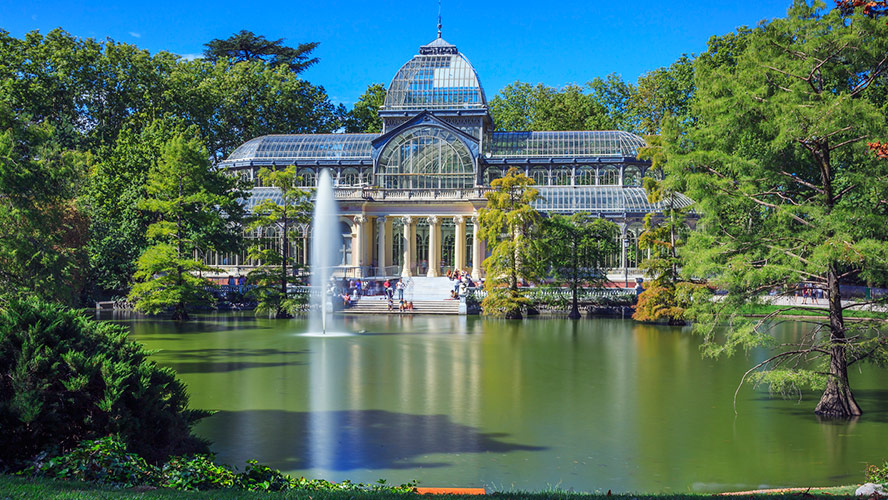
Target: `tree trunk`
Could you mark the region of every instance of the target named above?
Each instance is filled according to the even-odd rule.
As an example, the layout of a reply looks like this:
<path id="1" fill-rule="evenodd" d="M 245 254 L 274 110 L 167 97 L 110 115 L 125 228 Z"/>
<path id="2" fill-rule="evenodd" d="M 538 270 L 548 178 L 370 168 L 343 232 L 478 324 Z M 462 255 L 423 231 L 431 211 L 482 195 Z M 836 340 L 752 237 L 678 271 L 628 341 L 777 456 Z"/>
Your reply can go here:
<path id="1" fill-rule="evenodd" d="M 578 307 L 578 286 L 575 280 L 572 284 L 572 305 L 570 313 L 568 315 L 568 319 L 580 319 L 581 317 Z"/>
<path id="2" fill-rule="evenodd" d="M 830 350 L 829 373 L 825 390 L 815 410 L 816 414 L 828 417 L 843 418 L 859 416 L 863 413 L 855 400 L 848 379 L 846 353 L 846 342 L 843 315 L 841 308 L 840 288 L 835 267 L 831 265 L 828 274 L 828 289 L 830 332 Z"/>
<path id="3" fill-rule="evenodd" d="M 281 265 L 281 284 L 280 297 L 275 315 L 276 319 L 284 319 L 292 317 L 284 308 L 284 301 L 288 298 L 287 290 L 288 278 L 287 273 L 288 243 L 288 233 L 287 214 L 285 210 L 283 221 L 282 243 L 281 254 L 282 258 Z"/>

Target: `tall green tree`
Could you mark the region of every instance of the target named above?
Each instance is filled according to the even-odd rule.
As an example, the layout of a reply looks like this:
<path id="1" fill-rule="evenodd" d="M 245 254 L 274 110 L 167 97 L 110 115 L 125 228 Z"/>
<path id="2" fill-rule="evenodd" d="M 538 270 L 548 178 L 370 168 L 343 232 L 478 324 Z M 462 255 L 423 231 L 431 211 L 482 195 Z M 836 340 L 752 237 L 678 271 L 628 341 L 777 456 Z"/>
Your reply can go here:
<path id="1" fill-rule="evenodd" d="M 539 192 L 532 187 L 534 180 L 512 167 L 504 177 L 491 182 L 491 191 L 486 193 L 487 207 L 480 210 L 481 236 L 487 243 L 490 256 L 482 262 L 486 276 L 484 287 L 487 293 L 481 305 L 485 314 L 503 316 L 508 319 L 522 319 L 522 309 L 531 304 L 520 288 L 522 281 L 534 282 L 540 277 L 543 258 L 541 239 L 537 237 L 540 230 L 540 215 L 531 204 L 540 197 Z"/>
<path id="2" fill-rule="evenodd" d="M 888 233 L 885 222 L 888 211 L 888 164 L 867 153 L 865 138 L 885 136 L 886 122 L 874 92 L 888 69 L 888 28 L 884 20 L 856 12 L 845 14 L 838 9 L 828 11 L 822 2 L 795 1 L 784 19 L 777 19 L 744 36 L 745 49 L 731 56 L 735 64 L 709 65 L 705 61 L 696 66 L 695 126 L 675 139 L 667 170 L 686 179 L 688 196 L 696 200 L 704 216 L 699 230 L 689 240 L 685 271 L 689 276 L 711 277 L 714 284 L 728 292 L 720 301 L 698 300 L 692 311 L 711 355 L 762 346 L 775 348 L 777 353 L 755 366 L 747 377 L 778 392 L 808 387 L 824 390 L 814 413 L 834 417 L 848 417 L 862 414 L 853 394 L 847 369 L 866 360 L 882 364 L 888 362 L 888 339 L 884 323 L 851 324 L 845 321 L 845 312 L 869 303 L 842 303 L 843 288 L 847 282 L 884 282 L 888 267 Z M 773 289 L 793 294 L 805 281 L 826 291 L 828 320 L 810 322 L 811 331 L 790 345 L 781 344 L 769 336 L 771 321 L 741 318 L 740 309 Z M 722 337 L 718 325 L 731 324 Z"/>
<path id="3" fill-rule="evenodd" d="M 84 248 L 87 237 L 86 217 L 77 201 L 88 160 L 84 155 L 62 149 L 53 140 L 53 129 L 47 124 L 36 126 L 23 123 L 14 117 L 0 101 L 0 225 L 3 229 L 3 236 L 0 240 L 0 279 L 3 283 L 3 291 L 23 295 L 36 295 L 52 301 L 71 304 L 77 300 L 86 262 Z"/>
<path id="4" fill-rule="evenodd" d="M 575 319 L 580 318 L 578 303 L 579 291 L 586 287 L 600 286 L 607 279 L 604 270 L 607 257 L 617 249 L 616 238 L 618 231 L 617 225 L 608 220 L 591 217 L 587 214 L 580 213 L 569 216 L 555 214 L 542 220 L 542 231 L 548 270 L 555 279 L 566 283 L 571 291 L 571 310 L 568 318 Z"/>
<path id="5" fill-rule="evenodd" d="M 157 220 L 148 227 L 146 236 L 153 244 L 146 249 L 138 259 L 134 285 L 128 297 L 137 309 L 154 315 L 172 307 L 174 320 L 188 320 L 188 307 L 210 304 L 212 283 L 201 276 L 201 272 L 213 270 L 194 256 L 200 245 L 211 245 L 215 242 L 224 242 L 239 234 L 243 209 L 237 199 L 244 195 L 237 190 L 238 180 L 211 168 L 206 150 L 192 132 L 175 135 L 164 146 L 162 157 L 149 171 L 145 199 L 140 202 L 140 207 L 156 215 Z M 229 248 L 217 247 L 223 251 Z"/>
<path id="6" fill-rule="evenodd" d="M 236 62 L 259 60 L 274 65 L 284 65 L 291 71 L 298 74 L 320 61 L 317 57 L 311 57 L 311 53 L 318 46 L 319 42 L 302 43 L 295 47 L 284 46 L 284 39 L 271 40 L 247 30 L 242 30 L 226 39 L 213 39 L 205 44 L 204 56 L 213 63 L 223 58 L 228 58 Z"/>
<path id="7" fill-rule="evenodd" d="M 345 132 L 350 133 L 377 133 L 382 131 L 382 121 L 378 114 L 379 109 L 384 105 L 386 94 L 386 89 L 384 85 L 380 83 L 375 83 L 368 86 L 367 90 L 361 95 L 359 99 L 354 105 L 353 109 L 349 111 L 344 121 Z"/>
<path id="8" fill-rule="evenodd" d="M 686 55 L 682 56 L 667 68 L 660 68 L 641 75 L 632 97 L 632 105 L 640 121 L 640 128 L 643 133 L 651 135 L 659 133 L 664 121 L 668 116 L 680 121 L 686 121 L 690 119 L 690 106 L 694 93 L 694 69 L 693 60 Z"/>
<path id="9" fill-rule="evenodd" d="M 304 302 L 304 297 L 294 295 L 289 292 L 288 285 L 297 281 L 289 270 L 296 271 L 295 260 L 291 252 L 292 233 L 302 224 L 310 223 L 313 205 L 310 200 L 311 192 L 300 188 L 302 178 L 296 177 L 296 167 L 292 165 L 280 170 L 261 168 L 258 174 L 263 185 L 276 188 L 280 191 L 279 202 L 269 198 L 264 200 L 253 208 L 254 217 L 248 228 L 253 231 L 265 231 L 271 228 L 280 235 L 280 246 L 276 248 L 267 248 L 262 245 L 254 245 L 249 248 L 248 253 L 250 259 L 261 261 L 264 265 L 250 273 L 250 282 L 256 285 L 252 292 L 258 302 L 257 313 L 265 313 L 276 318 L 290 318 Z"/>

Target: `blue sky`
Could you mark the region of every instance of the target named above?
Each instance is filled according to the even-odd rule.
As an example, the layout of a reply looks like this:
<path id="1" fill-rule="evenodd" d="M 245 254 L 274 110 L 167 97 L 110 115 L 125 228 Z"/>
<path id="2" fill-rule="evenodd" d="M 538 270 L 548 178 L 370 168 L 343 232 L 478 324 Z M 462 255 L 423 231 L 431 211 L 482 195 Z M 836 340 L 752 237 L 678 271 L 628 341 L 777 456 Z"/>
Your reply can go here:
<path id="1" fill-rule="evenodd" d="M 130 1 L 112 2 L 72 0 L 0 0 L 0 27 L 18 38 L 35 28 L 44 33 L 58 26 L 79 37 L 107 38 L 135 44 L 154 53 L 162 49 L 182 55 L 200 55 L 206 41 L 246 29 L 270 38 L 284 38 L 292 45 L 307 41 L 320 41 L 315 53 L 322 61 L 304 74 L 306 79 L 326 88 L 333 101 L 351 105 L 370 83 L 379 82 L 387 85 L 400 66 L 416 53 L 419 46 L 436 38 L 437 0 L 365 1 L 355 0 L 267 2 L 221 0 L 196 2 L 163 0 L 150 2 Z M 783 16 L 791 0 L 757 0 L 750 2 L 607 1 L 593 0 L 581 2 L 442 0 L 443 38 L 456 45 L 473 62 L 489 99 L 514 80 L 559 86 L 617 73 L 632 82 L 642 73 L 670 64 L 683 53 L 701 53 L 711 35 L 727 33 L 742 25 L 755 26 L 760 20 Z"/>

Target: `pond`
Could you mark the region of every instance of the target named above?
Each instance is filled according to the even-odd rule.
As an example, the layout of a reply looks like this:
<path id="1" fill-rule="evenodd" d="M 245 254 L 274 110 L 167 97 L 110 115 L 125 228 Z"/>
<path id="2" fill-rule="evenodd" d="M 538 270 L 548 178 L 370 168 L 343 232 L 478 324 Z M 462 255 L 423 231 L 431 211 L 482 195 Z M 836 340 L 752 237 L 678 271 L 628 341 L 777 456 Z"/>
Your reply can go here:
<path id="1" fill-rule="evenodd" d="M 116 318 L 132 328 L 132 336 L 154 351 L 157 362 L 175 369 L 188 386 L 193 407 L 218 411 L 195 427 L 198 434 L 211 440 L 219 461 L 242 468 L 245 461 L 253 458 L 296 476 L 369 482 L 382 478 L 397 484 L 417 479 L 424 486 L 481 486 L 498 491 L 560 489 L 581 491 L 648 492 L 710 492 L 766 487 L 839 485 L 862 481 L 864 465 L 888 460 L 888 383 L 879 371 L 864 366 L 851 373 L 853 388 L 865 415 L 856 421 L 820 421 L 813 413 L 816 393 L 789 400 L 769 398 L 766 391 L 742 388 L 735 415 L 732 398 L 741 374 L 766 354 L 758 351 L 728 359 L 702 359 L 698 340 L 685 329 L 613 319 L 566 320 L 546 318 L 512 321 L 462 316 L 358 316 L 346 318 L 344 328 L 355 335 L 322 338 L 302 335 L 308 324 L 301 320 L 266 320 L 247 314 L 204 315 L 182 326 L 165 320 Z M 799 336 L 802 323 L 781 324 L 781 336 Z"/>

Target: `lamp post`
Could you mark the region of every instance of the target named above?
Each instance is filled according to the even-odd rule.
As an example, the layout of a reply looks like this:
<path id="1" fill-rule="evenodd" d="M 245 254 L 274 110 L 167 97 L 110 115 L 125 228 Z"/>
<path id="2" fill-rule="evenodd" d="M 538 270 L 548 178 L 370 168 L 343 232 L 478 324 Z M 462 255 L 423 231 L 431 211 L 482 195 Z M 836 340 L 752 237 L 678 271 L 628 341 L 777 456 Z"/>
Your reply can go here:
<path id="1" fill-rule="evenodd" d="M 628 258 L 629 260 L 628 252 L 630 241 L 628 234 L 623 240 L 624 253 L 625 257 L 624 262 L 624 281 L 625 279 L 624 287 L 628 290 Z"/>

